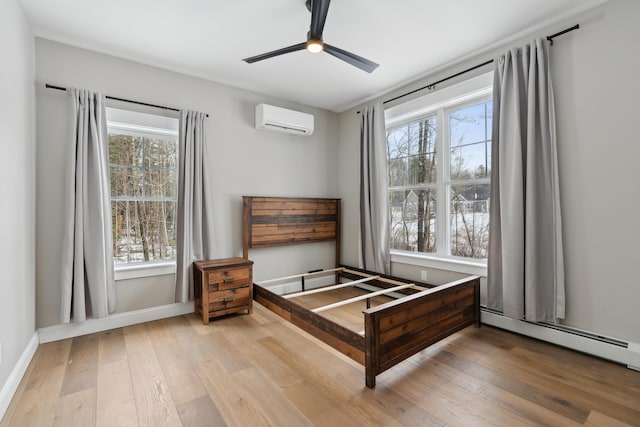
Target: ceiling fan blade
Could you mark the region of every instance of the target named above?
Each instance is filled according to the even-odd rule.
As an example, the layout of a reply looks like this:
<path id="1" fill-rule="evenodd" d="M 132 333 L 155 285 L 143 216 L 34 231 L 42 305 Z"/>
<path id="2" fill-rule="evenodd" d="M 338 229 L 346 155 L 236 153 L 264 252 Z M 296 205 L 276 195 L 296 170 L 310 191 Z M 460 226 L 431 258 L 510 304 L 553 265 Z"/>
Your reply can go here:
<path id="1" fill-rule="evenodd" d="M 324 42 L 324 51 L 339 59 L 340 59 L 364 71 L 370 73 L 374 71 L 379 65 L 378 64 L 360 56 L 336 47 L 330 45 Z"/>
<path id="2" fill-rule="evenodd" d="M 330 0 L 311 0 L 311 7 L 312 5 L 311 13 L 310 38 L 320 40 L 322 40 L 322 35 L 330 3 Z"/>
<path id="3" fill-rule="evenodd" d="M 247 58 L 242 60 L 248 63 L 252 63 L 260 61 L 271 58 L 277 56 L 293 52 L 306 49 L 306 42 L 300 43 L 283 48 L 262 54 Z"/>

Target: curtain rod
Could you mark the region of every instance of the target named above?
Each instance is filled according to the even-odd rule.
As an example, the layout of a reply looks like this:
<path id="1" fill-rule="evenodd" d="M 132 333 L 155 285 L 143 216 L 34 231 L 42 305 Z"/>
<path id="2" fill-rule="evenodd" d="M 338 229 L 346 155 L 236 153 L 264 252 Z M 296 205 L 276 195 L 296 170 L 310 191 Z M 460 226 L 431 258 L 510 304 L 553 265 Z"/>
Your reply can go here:
<path id="1" fill-rule="evenodd" d="M 140 105 L 152 107 L 162 109 L 179 112 L 182 110 L 176 108 L 170 107 L 138 101 L 117 97 L 106 95 L 105 98 L 112 100 L 125 102 Z M 45 86 L 46 88 L 59 90 L 63 91 L 67 91 L 67 88 L 46 83 Z M 206 114 L 206 117 L 209 117 L 209 114 Z"/>
<path id="2" fill-rule="evenodd" d="M 387 104 L 388 103 L 426 89 L 434 89 L 436 85 L 444 82 L 469 72 L 489 64 L 493 63 L 493 59 L 492 59 L 471 67 L 449 76 L 437 81 L 403 94 L 390 99 L 384 101 L 383 104 Z M 580 28 L 579 24 L 576 25 L 546 37 L 552 46 L 553 44 L 553 39 L 559 36 L 569 32 Z M 361 111 L 357 111 L 358 115 Z"/>

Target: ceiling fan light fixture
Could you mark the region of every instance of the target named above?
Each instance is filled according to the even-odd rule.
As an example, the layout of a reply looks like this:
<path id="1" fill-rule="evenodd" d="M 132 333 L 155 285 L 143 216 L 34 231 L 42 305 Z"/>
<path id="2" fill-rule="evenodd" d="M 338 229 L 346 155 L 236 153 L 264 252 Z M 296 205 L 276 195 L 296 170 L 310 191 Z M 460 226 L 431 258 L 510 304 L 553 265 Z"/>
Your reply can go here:
<path id="1" fill-rule="evenodd" d="M 302 50 L 307 50 L 312 53 L 326 52 L 336 58 L 362 70 L 368 73 L 373 72 L 378 66 L 378 64 L 355 54 L 323 42 L 323 31 L 330 3 L 331 0 L 306 0 L 306 5 L 311 13 L 311 21 L 306 41 L 262 54 L 243 59 L 246 63 L 252 63 L 268 59 L 274 57 Z"/>
<path id="2" fill-rule="evenodd" d="M 319 53 L 323 51 L 324 49 L 323 42 L 320 40 L 314 39 L 310 39 L 307 41 L 306 48 L 307 50 L 312 53 Z"/>

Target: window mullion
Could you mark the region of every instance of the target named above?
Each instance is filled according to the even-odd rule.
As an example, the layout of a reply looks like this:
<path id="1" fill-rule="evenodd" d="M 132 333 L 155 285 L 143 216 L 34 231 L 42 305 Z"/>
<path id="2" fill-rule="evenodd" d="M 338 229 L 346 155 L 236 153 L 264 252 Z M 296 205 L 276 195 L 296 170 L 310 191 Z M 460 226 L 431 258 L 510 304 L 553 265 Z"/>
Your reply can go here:
<path id="1" fill-rule="evenodd" d="M 449 134 L 445 120 L 444 110 L 440 109 L 437 113 L 437 138 L 436 142 L 437 148 L 437 155 L 439 167 L 437 169 L 437 192 L 436 215 L 437 233 L 436 246 L 438 255 L 443 256 L 448 253 L 448 226 L 447 215 L 448 197 L 446 189 L 446 179 L 449 175 L 448 148 L 447 139 Z"/>

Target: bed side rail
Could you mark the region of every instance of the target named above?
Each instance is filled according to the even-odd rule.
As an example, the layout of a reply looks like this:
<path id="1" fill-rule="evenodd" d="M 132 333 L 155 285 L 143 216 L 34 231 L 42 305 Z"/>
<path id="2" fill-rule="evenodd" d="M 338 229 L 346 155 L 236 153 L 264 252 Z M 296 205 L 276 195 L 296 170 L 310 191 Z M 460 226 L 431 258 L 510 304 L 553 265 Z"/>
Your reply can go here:
<path id="1" fill-rule="evenodd" d="M 365 353 L 364 348 L 364 337 L 332 321 L 270 291 L 260 285 L 254 284 L 254 300 L 293 324 L 351 358 L 360 364 L 364 364 Z"/>

